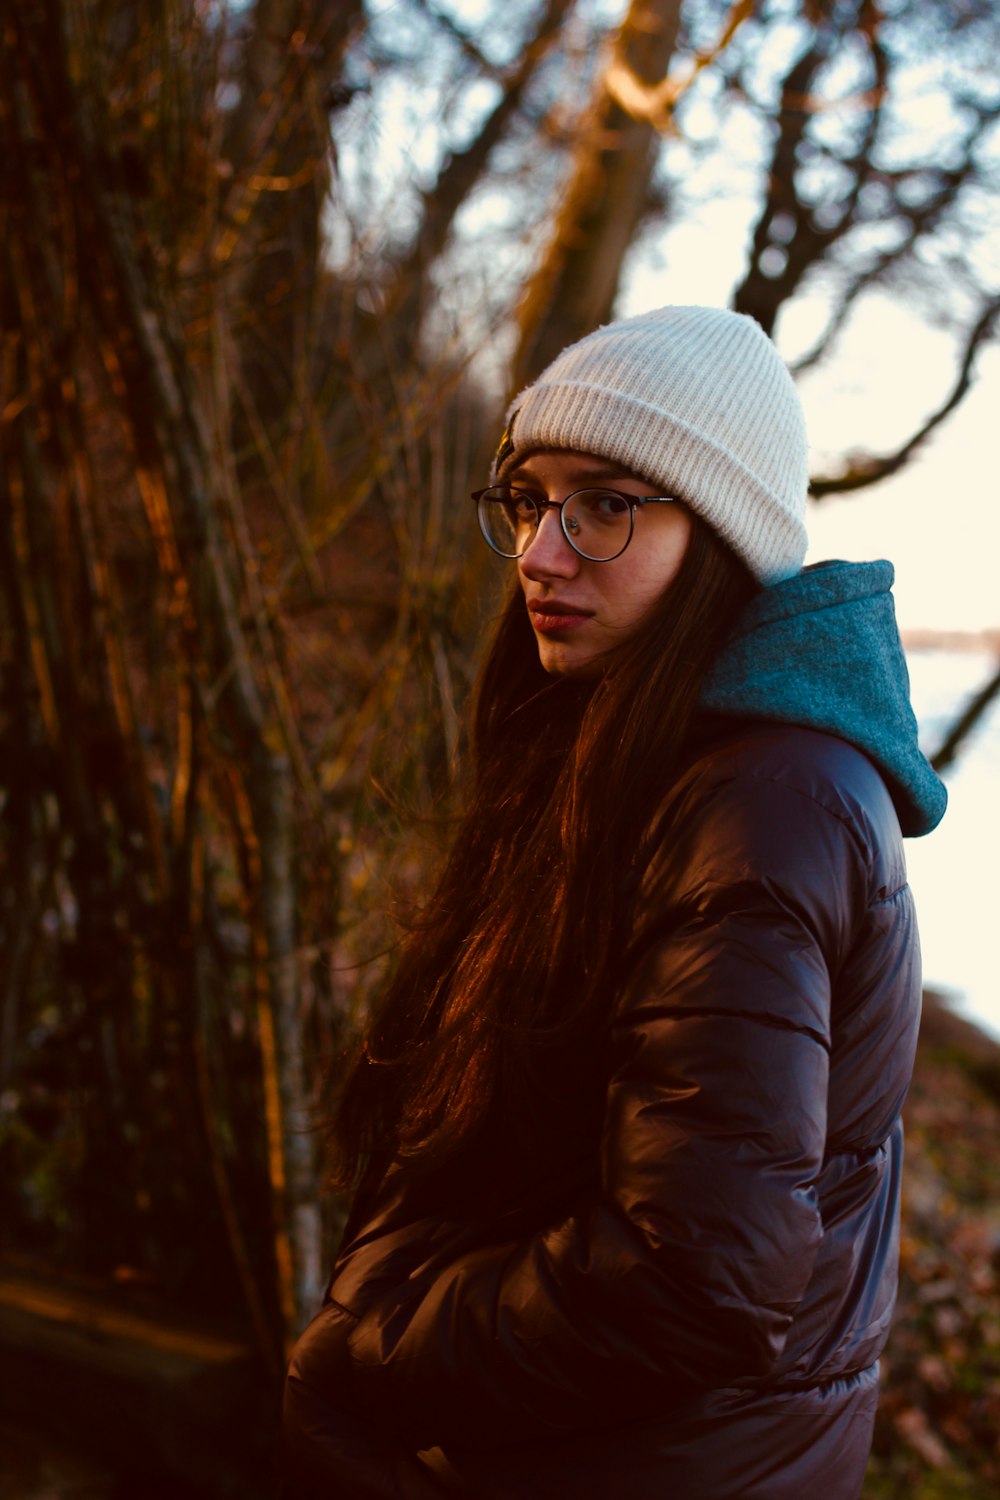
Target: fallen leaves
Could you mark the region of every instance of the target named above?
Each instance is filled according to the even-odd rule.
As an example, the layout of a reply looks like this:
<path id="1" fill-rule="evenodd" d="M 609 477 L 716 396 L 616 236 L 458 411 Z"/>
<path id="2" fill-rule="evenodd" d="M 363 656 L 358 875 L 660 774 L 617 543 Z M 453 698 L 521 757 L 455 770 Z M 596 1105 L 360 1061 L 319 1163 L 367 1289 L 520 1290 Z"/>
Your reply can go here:
<path id="1" fill-rule="evenodd" d="M 977 1033 L 973 1037 L 929 996 L 914 1082 L 906 1110 L 907 1147 L 900 1256 L 900 1288 L 893 1331 L 883 1366 L 883 1389 L 872 1459 L 864 1493 L 865 1500 L 958 1500 L 993 1500 L 1000 1491 L 1000 1163 L 995 1146 L 1000 1136 L 1000 1096 L 993 1084 L 1000 1050 Z"/>

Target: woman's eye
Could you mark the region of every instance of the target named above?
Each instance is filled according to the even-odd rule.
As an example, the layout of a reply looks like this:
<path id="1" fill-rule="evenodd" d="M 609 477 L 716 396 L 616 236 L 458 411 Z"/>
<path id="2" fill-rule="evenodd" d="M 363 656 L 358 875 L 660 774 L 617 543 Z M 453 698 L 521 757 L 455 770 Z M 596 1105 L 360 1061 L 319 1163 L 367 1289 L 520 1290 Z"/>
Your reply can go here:
<path id="1" fill-rule="evenodd" d="M 617 494 L 596 492 L 591 496 L 587 497 L 586 507 L 589 514 L 602 519 L 612 519 L 620 517 L 629 511 L 629 503 L 625 498 Z"/>

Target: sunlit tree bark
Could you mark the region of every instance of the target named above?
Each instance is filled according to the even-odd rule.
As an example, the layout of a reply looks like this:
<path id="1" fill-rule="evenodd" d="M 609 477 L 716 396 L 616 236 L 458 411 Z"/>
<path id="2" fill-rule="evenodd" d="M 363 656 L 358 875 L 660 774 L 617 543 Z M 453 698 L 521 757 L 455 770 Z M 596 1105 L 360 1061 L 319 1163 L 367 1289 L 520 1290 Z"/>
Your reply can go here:
<path id="1" fill-rule="evenodd" d="M 551 361 L 559 351 L 609 318 L 618 288 L 623 261 L 643 211 L 659 138 L 654 122 L 624 108 L 614 81 L 623 74 L 649 87 L 664 78 L 676 42 L 681 0 L 634 0 L 612 45 L 592 106 L 580 121 L 572 173 L 543 258 L 527 287 L 518 313 L 519 341 L 514 363 L 513 385 L 520 388 Z"/>

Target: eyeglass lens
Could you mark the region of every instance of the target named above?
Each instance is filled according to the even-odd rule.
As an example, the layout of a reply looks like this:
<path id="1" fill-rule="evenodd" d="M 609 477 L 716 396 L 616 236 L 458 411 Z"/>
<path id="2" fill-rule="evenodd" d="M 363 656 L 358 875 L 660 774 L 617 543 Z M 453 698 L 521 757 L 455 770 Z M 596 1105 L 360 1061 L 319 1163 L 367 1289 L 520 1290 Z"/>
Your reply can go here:
<path id="1" fill-rule="evenodd" d="M 578 491 L 566 500 L 562 513 L 564 531 L 572 547 L 583 557 L 597 561 L 612 560 L 627 546 L 632 530 L 632 508 L 624 497 L 611 492 L 595 489 Z M 484 491 L 478 502 L 480 525 L 486 540 L 495 551 L 506 557 L 520 557 L 532 542 L 540 524 L 541 509 L 532 497 L 506 487 L 497 487 Z"/>

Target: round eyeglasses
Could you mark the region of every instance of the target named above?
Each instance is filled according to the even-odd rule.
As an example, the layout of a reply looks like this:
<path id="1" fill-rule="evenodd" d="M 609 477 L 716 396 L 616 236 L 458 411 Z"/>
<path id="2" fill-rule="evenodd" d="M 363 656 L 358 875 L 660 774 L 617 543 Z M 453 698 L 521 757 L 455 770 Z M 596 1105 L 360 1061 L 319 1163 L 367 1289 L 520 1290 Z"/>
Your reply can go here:
<path id="1" fill-rule="evenodd" d="M 542 499 L 528 492 L 509 485 L 496 485 L 474 492 L 471 498 L 476 502 L 480 529 L 488 545 L 502 557 L 516 559 L 524 554 L 536 536 L 544 510 L 558 510 L 562 531 L 573 550 L 587 561 L 612 561 L 623 553 L 632 538 L 636 510 L 643 505 L 676 503 L 676 497 L 655 496 L 639 497 L 604 488 L 585 488 L 573 492 L 561 501 Z"/>

